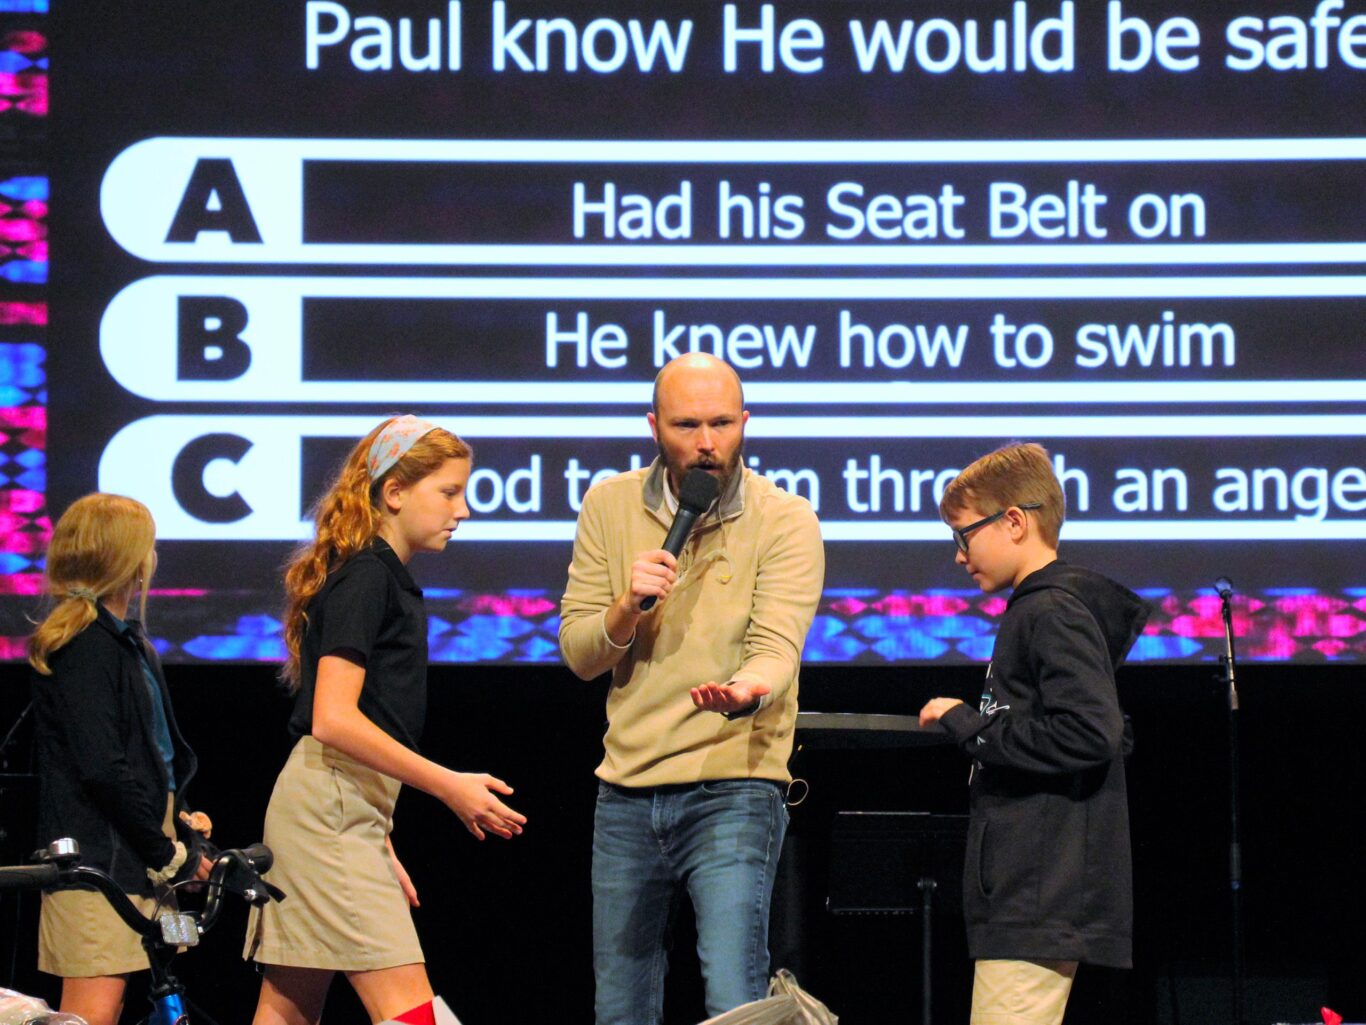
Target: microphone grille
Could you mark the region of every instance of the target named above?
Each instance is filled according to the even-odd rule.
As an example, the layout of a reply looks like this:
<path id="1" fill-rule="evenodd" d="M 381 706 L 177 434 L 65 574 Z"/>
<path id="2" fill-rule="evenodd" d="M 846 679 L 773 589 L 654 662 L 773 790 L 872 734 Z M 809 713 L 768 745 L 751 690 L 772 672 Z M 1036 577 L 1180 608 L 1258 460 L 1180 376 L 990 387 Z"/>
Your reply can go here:
<path id="1" fill-rule="evenodd" d="M 719 482 L 707 471 L 695 468 L 689 471 L 681 483 L 679 493 L 679 506 L 688 508 L 699 514 L 706 511 L 715 499 L 719 490 Z"/>

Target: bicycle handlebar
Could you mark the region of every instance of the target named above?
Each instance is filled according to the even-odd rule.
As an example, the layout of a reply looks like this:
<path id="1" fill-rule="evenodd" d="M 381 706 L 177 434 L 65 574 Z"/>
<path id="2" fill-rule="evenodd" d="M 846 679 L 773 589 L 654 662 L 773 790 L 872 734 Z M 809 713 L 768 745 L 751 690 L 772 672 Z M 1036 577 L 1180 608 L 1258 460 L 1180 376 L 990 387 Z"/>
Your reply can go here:
<path id="1" fill-rule="evenodd" d="M 241 854 L 248 862 L 257 875 L 263 875 L 270 870 L 273 864 L 273 852 L 263 843 L 255 843 L 236 852 Z"/>
<path id="2" fill-rule="evenodd" d="M 44 889 L 57 885 L 60 877 L 60 869 L 55 864 L 37 864 L 21 866 L 0 867 L 0 891 L 18 891 Z"/>
<path id="3" fill-rule="evenodd" d="M 116 913 L 140 937 L 148 958 L 151 980 L 148 992 L 155 1011 L 150 1021 L 183 1021 L 183 986 L 170 971 L 171 961 L 182 947 L 197 945 L 200 936 L 214 926 L 222 908 L 222 894 L 232 892 L 255 906 L 284 898 L 284 893 L 260 877 L 270 868 L 274 857 L 266 846 L 260 843 L 240 850 L 224 850 L 214 857 L 203 908 L 197 912 L 171 912 L 151 917 L 143 915 L 138 905 L 103 870 L 81 865 L 79 847 L 73 839 L 60 839 L 33 855 L 38 864 L 0 868 L 0 890 L 93 889 L 101 893 Z"/>
<path id="4" fill-rule="evenodd" d="M 258 843 L 239 850 L 228 850 L 221 852 L 215 862 L 209 878 L 209 892 L 200 919 L 202 932 L 211 928 L 221 911 L 221 900 L 223 892 L 235 892 L 252 904 L 262 904 L 272 899 L 277 901 L 283 899 L 283 893 L 260 877 L 273 865 L 273 854 L 266 845 Z"/>
<path id="5" fill-rule="evenodd" d="M 0 891 L 41 890 L 60 888 L 94 889 L 102 894 L 122 920 L 139 935 L 156 939 L 162 934 L 159 919 L 145 916 L 114 881 L 102 870 L 78 864 L 79 852 L 72 841 L 59 841 L 34 856 L 53 860 L 22 866 L 0 867 Z M 253 904 L 282 899 L 284 894 L 260 878 L 273 864 L 273 855 L 267 846 L 258 843 L 239 850 L 224 850 L 216 857 L 206 885 L 208 892 L 203 909 L 198 916 L 199 931 L 206 932 L 213 925 L 221 911 L 222 893 L 234 892 Z"/>

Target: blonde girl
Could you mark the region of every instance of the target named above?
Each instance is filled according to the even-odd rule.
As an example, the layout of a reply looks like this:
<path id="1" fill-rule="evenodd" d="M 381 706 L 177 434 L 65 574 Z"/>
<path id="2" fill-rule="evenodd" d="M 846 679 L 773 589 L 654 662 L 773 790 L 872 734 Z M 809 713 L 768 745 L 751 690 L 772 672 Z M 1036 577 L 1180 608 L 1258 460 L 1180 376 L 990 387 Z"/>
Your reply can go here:
<path id="1" fill-rule="evenodd" d="M 290 730 L 298 739 L 272 793 L 263 837 L 276 856 L 271 878 L 289 897 L 262 910 L 249 926 L 246 954 L 264 967 L 255 1025 L 310 1025 L 318 1021 L 334 972 L 344 972 L 374 1022 L 400 1017 L 415 1023 L 431 1022 L 433 994 L 409 908 L 418 904 L 416 893 L 389 840 L 392 813 L 401 783 L 414 786 L 445 802 L 475 837 L 519 835 L 526 820 L 498 799 L 513 790 L 491 775 L 454 772 L 417 753 L 426 706 L 427 625 L 421 593 L 405 567 L 417 552 L 440 552 L 469 513 L 464 492 L 471 469 L 471 449 L 452 433 L 410 415 L 385 421 L 358 444 L 315 509 L 316 537 L 297 551 L 286 572 L 285 636 L 289 653 L 282 675 L 296 695 Z"/>
<path id="2" fill-rule="evenodd" d="M 145 505 L 126 497 L 96 492 L 77 500 L 56 523 L 47 554 L 46 581 L 51 608 L 29 641 L 36 726 L 35 755 L 39 779 L 39 842 L 72 836 L 80 845 L 83 863 L 106 871 L 148 913 L 158 888 L 181 878 L 206 877 L 210 863 L 176 837 L 174 810 L 190 818 L 183 796 L 198 764 L 178 728 L 158 658 L 141 631 L 149 585 L 156 562 L 154 520 Z M 44 894 L 40 919 L 38 968 L 63 978 L 61 1010 L 78 1014 L 92 1025 L 114 1025 L 121 1011 L 129 973 L 149 967 L 138 936 L 121 921 L 102 895 L 84 890 Z M 208 819 L 196 813 L 205 831 Z"/>

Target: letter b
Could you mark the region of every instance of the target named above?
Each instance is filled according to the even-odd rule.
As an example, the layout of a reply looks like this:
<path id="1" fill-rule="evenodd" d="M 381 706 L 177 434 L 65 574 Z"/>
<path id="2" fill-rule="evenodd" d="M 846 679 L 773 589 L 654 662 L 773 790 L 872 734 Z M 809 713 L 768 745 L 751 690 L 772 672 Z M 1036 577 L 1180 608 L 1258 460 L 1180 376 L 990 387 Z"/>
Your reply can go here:
<path id="1" fill-rule="evenodd" d="M 181 296 L 178 303 L 177 376 L 180 380 L 218 381 L 239 378 L 251 365 L 251 348 L 241 339 L 248 322 L 247 308 L 240 301 L 222 296 Z"/>
<path id="2" fill-rule="evenodd" d="M 1108 5 L 1107 52 L 1109 69 L 1113 71 L 1134 72 L 1141 70 L 1149 63 L 1153 54 L 1153 33 L 1151 27 L 1139 16 L 1124 17 L 1120 0 L 1112 0 Z M 1126 36 L 1133 36 L 1134 52 L 1132 56 L 1126 55 Z"/>

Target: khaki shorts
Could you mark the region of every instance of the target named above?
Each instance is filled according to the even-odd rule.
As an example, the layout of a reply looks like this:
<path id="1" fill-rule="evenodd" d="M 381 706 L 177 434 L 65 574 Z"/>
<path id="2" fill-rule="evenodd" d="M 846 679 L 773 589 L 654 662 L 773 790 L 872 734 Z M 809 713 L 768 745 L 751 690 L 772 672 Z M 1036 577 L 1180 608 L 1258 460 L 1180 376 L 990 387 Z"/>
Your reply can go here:
<path id="1" fill-rule="evenodd" d="M 274 855 L 274 865 L 265 878 L 287 894 L 285 901 L 252 910 L 243 956 L 263 964 L 348 971 L 364 971 L 425 962 L 406 897 L 396 877 L 386 843 L 400 784 L 308 736 L 298 741 L 275 785 L 267 813 L 263 839 Z"/>
<path id="2" fill-rule="evenodd" d="M 1078 962 L 1071 961 L 977 960 L 975 970 L 970 1025 L 1061 1025 Z"/>
<path id="3" fill-rule="evenodd" d="M 79 978 L 120 975 L 147 969 L 149 964 L 139 936 L 128 927 L 101 893 L 84 890 L 71 890 L 42 894 L 38 947 L 38 970 L 65 978 Z M 168 795 L 167 813 L 163 823 L 163 833 L 173 838 L 174 795 Z M 131 897 L 144 916 L 151 914 L 157 902 L 155 897 Z"/>

